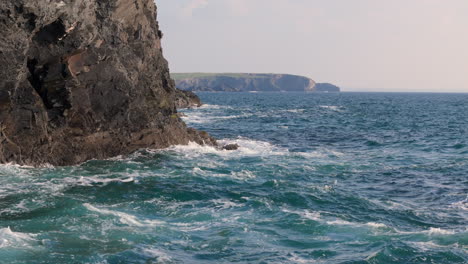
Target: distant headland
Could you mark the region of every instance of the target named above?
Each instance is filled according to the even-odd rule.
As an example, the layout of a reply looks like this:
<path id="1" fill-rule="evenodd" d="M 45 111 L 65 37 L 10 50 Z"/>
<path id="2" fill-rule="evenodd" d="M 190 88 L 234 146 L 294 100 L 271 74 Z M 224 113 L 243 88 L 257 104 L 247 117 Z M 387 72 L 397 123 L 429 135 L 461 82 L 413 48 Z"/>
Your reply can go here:
<path id="1" fill-rule="evenodd" d="M 177 88 L 187 91 L 200 91 L 223 92 L 307 92 L 341 92 L 338 86 L 328 83 L 317 83 L 312 79 L 302 76 L 286 74 L 264 74 L 242 73 L 172 73 L 171 76 L 175 81 Z"/>

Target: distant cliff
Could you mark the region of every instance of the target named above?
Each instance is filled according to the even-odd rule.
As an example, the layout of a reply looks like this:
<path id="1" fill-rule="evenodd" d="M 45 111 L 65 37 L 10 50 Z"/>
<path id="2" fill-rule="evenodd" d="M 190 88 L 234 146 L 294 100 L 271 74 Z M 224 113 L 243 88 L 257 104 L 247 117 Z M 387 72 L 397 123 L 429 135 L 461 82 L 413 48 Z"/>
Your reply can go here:
<path id="1" fill-rule="evenodd" d="M 212 73 L 175 73 L 170 76 L 175 80 L 177 88 L 188 91 L 212 91 L 235 92 L 248 92 L 252 91 L 267 92 L 281 92 L 279 91 L 291 92 L 295 91 L 300 92 L 339 92 L 340 88 L 331 84 L 318 84 L 313 80 L 309 78 L 301 76 L 285 74 L 262 74 L 240 73 L 222 73 L 218 74 Z"/>
<path id="2" fill-rule="evenodd" d="M 318 92 L 340 92 L 340 88 L 338 86 L 328 83 L 317 83 L 315 89 Z"/>

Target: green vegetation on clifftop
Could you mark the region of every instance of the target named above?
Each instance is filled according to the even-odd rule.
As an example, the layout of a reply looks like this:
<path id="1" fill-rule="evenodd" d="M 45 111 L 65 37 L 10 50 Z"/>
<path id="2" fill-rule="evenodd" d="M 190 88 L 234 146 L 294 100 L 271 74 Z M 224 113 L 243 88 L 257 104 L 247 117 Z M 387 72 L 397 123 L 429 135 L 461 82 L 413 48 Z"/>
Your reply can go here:
<path id="1" fill-rule="evenodd" d="M 313 80 L 307 77 L 287 74 L 270 74 L 248 73 L 174 73 L 170 75 L 175 81 L 178 89 L 190 91 L 207 91 L 230 92 L 248 92 L 252 91 L 265 92 L 287 92 L 291 91 L 320 92 L 340 92 L 339 87 L 329 84 L 318 84 Z"/>

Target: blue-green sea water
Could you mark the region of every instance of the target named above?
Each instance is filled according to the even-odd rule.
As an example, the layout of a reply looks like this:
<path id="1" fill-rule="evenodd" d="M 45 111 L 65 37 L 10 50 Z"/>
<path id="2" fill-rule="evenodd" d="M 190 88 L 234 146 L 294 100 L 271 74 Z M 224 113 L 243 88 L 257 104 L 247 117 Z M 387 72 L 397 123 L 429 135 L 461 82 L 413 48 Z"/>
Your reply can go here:
<path id="1" fill-rule="evenodd" d="M 34 168 L 5 165 L 0 166 L 0 263 L 350 263 L 468 263 L 468 94 L 396 94 L 374 93 L 310 94 L 296 93 L 201 93 L 202 98 L 206 105 L 198 109 L 186 110 L 184 119 L 191 126 L 208 131 L 224 143 L 238 143 L 241 149 L 234 151 L 221 151 L 211 147 L 195 145 L 175 146 L 165 150 L 142 150 L 130 156 L 88 162 L 79 166 Z"/>

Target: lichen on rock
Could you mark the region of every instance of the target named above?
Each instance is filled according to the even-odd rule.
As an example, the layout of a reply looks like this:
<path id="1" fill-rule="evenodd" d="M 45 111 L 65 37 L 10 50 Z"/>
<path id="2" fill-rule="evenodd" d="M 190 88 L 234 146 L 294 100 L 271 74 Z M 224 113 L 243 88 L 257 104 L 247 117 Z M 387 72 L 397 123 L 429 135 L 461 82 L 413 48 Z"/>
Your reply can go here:
<path id="1" fill-rule="evenodd" d="M 215 140 L 205 133 L 190 129 L 178 118 L 171 118 L 176 112 L 176 88 L 170 77 L 167 62 L 162 55 L 161 34 L 156 18 L 156 6 L 153 0 L 119 0 L 111 1 L 89 0 L 3 0 L 0 4 L 0 63 L 2 67 L 0 74 L 0 163 L 12 162 L 33 165 L 45 163 L 56 165 L 67 165 L 80 163 L 90 159 L 100 159 L 133 152 L 141 148 L 161 148 L 195 141 L 199 143 L 216 144 Z"/>

